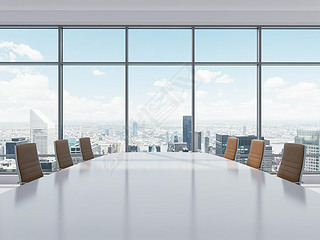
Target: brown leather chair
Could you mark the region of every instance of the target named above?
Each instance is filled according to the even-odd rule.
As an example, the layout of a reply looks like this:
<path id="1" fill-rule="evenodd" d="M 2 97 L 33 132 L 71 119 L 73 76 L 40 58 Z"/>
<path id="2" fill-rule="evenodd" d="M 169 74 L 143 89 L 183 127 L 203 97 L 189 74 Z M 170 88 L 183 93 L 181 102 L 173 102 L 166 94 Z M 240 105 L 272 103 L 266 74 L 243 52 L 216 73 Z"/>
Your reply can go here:
<path id="1" fill-rule="evenodd" d="M 305 146 L 301 144 L 287 143 L 284 145 L 284 149 L 281 163 L 277 176 L 286 180 L 296 183 L 300 183 L 301 181 L 302 173 L 304 165 L 305 151 Z"/>
<path id="2" fill-rule="evenodd" d="M 22 184 L 28 182 L 30 182 L 39 178 L 43 177 L 43 173 L 40 164 L 37 151 L 36 144 L 34 143 L 28 143 L 26 144 L 21 144 L 16 146 L 16 158 L 17 168 L 19 175 L 21 185 Z"/>
<path id="3" fill-rule="evenodd" d="M 263 157 L 264 151 L 264 142 L 265 141 L 256 139 L 251 141 L 251 146 L 248 158 L 247 165 L 254 168 L 259 169 L 260 169 Z"/>
<path id="4" fill-rule="evenodd" d="M 69 167 L 73 165 L 73 161 L 72 160 L 68 143 L 68 140 L 59 140 L 55 141 L 55 153 L 58 164 L 60 169 L 63 169 Z"/>
<path id="5" fill-rule="evenodd" d="M 226 152 L 225 150 L 224 158 L 226 158 L 230 160 L 235 160 L 238 144 L 238 139 L 234 137 L 229 137 L 227 143 Z"/>
<path id="6" fill-rule="evenodd" d="M 93 159 L 94 157 L 91 146 L 90 138 L 80 138 L 80 147 L 83 160 L 85 161 Z"/>

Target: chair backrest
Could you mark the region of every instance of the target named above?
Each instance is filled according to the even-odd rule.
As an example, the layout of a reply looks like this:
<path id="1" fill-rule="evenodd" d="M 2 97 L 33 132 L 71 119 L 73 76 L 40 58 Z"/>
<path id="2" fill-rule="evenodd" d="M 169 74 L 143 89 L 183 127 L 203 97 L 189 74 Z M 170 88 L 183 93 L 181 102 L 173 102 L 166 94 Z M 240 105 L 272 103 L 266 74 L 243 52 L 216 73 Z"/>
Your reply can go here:
<path id="1" fill-rule="evenodd" d="M 34 143 L 26 143 L 28 144 L 24 144 L 16 145 L 16 160 L 18 172 L 19 173 L 20 183 L 24 183 L 32 181 L 39 178 L 43 177 L 43 173 L 40 164 L 37 151 L 36 144 Z"/>
<path id="2" fill-rule="evenodd" d="M 230 160 L 235 160 L 238 144 L 238 138 L 233 137 L 229 137 L 227 143 L 226 152 L 225 150 L 224 158 L 226 158 Z"/>
<path id="3" fill-rule="evenodd" d="M 84 161 L 93 159 L 94 157 L 91 146 L 90 138 L 80 138 L 80 146 L 82 157 Z"/>
<path id="4" fill-rule="evenodd" d="M 277 176 L 292 182 L 299 182 L 301 181 L 303 166 L 304 166 L 305 150 L 305 146 L 301 144 L 287 143 L 284 145 L 284 149 L 281 163 Z"/>
<path id="5" fill-rule="evenodd" d="M 56 159 L 58 163 L 60 169 L 63 169 L 69 167 L 73 165 L 73 161 L 72 160 L 68 143 L 68 140 L 58 140 L 56 141 L 55 142 L 55 151 Z"/>
<path id="6" fill-rule="evenodd" d="M 263 157 L 265 145 L 263 140 L 259 140 L 255 139 L 251 141 L 251 145 L 247 163 L 248 166 L 258 169 L 260 169 Z"/>

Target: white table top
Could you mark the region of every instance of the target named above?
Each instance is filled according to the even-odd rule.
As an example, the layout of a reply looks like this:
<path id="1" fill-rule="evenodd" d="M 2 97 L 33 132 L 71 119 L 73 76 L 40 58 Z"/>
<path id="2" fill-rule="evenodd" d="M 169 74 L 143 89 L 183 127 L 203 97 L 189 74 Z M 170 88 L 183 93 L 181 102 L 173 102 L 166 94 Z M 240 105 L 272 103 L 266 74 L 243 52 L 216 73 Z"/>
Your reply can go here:
<path id="1" fill-rule="evenodd" d="M 139 240 L 146 239 L 150 240 L 165 239 L 175 240 L 196 239 L 242 239 L 246 240 L 257 239 L 273 240 L 278 239 L 319 239 L 320 195 L 302 187 L 254 169 L 210 154 L 190 153 L 124 153 L 108 155 L 82 163 L 32 182 L 0 195 L 0 240 L 31 239 L 82 239 Z"/>

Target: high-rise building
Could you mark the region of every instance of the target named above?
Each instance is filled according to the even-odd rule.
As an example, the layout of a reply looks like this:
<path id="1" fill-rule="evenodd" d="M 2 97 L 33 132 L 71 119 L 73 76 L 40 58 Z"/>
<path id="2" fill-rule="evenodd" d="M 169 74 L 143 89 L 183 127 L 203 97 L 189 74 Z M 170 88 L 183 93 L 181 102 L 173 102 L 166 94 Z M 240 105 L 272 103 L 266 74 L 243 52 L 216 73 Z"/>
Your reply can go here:
<path id="1" fill-rule="evenodd" d="M 149 147 L 149 152 L 162 152 L 159 150 L 161 150 L 160 146 L 152 144 L 154 145 L 150 146 Z"/>
<path id="2" fill-rule="evenodd" d="M 229 135 L 223 134 L 216 134 L 216 155 L 223 156 L 225 152 L 227 144 L 227 142 Z"/>
<path id="3" fill-rule="evenodd" d="M 170 132 L 166 131 L 166 144 L 168 144 L 170 140 L 169 139 L 169 133 Z"/>
<path id="4" fill-rule="evenodd" d="M 199 151 L 201 151 L 201 143 L 202 143 L 201 139 L 202 135 L 201 132 L 195 132 L 195 147 L 196 149 L 194 150 Z"/>
<path id="5" fill-rule="evenodd" d="M 15 155 L 16 151 L 15 152 L 16 145 L 24 144 L 29 142 L 25 137 L 21 137 L 19 138 L 12 138 L 11 141 L 7 141 L 6 144 L 6 153 L 4 154 L 11 155 Z M 9 159 L 13 159 L 16 157 L 12 156 L 13 157 L 8 156 L 5 158 Z"/>
<path id="6" fill-rule="evenodd" d="M 250 151 L 251 146 L 251 142 L 253 139 L 257 139 L 257 137 L 253 135 L 244 135 L 246 136 L 240 135 L 242 136 L 234 136 L 238 138 L 238 149 L 237 154 L 236 161 L 241 163 L 246 164 L 248 159 L 248 155 Z M 216 134 L 216 154 L 222 156 L 224 155 L 226 148 L 229 135 L 223 134 Z"/>
<path id="7" fill-rule="evenodd" d="M 175 148 L 174 144 L 171 142 L 168 143 L 167 152 L 174 152 Z"/>
<path id="8" fill-rule="evenodd" d="M 248 159 L 248 157 L 250 150 L 251 146 L 251 142 L 253 139 L 257 139 L 257 136 L 253 135 L 246 135 L 242 136 L 243 135 L 239 136 L 234 136 L 238 138 L 238 147 L 237 158 L 236 160 L 241 163 L 246 164 Z"/>
<path id="9" fill-rule="evenodd" d="M 209 137 L 207 137 L 209 136 L 205 137 L 205 140 L 204 149 L 205 147 L 204 151 L 205 153 L 209 153 Z"/>
<path id="10" fill-rule="evenodd" d="M 55 123 L 49 120 L 43 113 L 38 110 L 30 110 L 30 130 L 31 142 L 36 143 L 38 152 L 40 154 L 50 154 L 54 153 L 55 128 Z"/>
<path id="11" fill-rule="evenodd" d="M 297 135 L 295 138 L 295 143 L 302 144 L 304 144 L 306 149 L 306 155 L 311 155 L 305 157 L 305 161 L 304 170 L 307 171 L 319 171 L 319 158 L 320 148 L 319 143 L 320 131 L 308 130 L 297 130 Z"/>
<path id="12" fill-rule="evenodd" d="M 72 146 L 76 145 L 77 141 L 76 142 L 76 138 L 66 138 L 67 141 L 68 139 L 68 144 L 70 149 L 71 147 Z"/>
<path id="13" fill-rule="evenodd" d="M 137 136 L 138 134 L 138 129 L 137 131 L 138 125 L 137 127 L 137 122 L 133 122 L 133 137 Z"/>
<path id="14" fill-rule="evenodd" d="M 138 145 L 129 145 L 128 147 L 128 151 L 131 152 L 139 152 L 139 148 Z"/>
<path id="15" fill-rule="evenodd" d="M 272 151 L 272 146 L 270 144 L 270 140 L 265 140 L 265 147 L 263 160 L 261 165 L 261 169 L 266 172 L 272 172 L 272 164 L 273 160 Z"/>
<path id="16" fill-rule="evenodd" d="M 187 144 L 188 143 L 174 143 L 174 151 L 177 152 L 186 152 L 188 151 Z"/>
<path id="17" fill-rule="evenodd" d="M 192 117 L 190 116 L 183 116 L 183 142 L 187 143 L 187 148 L 192 151 Z"/>

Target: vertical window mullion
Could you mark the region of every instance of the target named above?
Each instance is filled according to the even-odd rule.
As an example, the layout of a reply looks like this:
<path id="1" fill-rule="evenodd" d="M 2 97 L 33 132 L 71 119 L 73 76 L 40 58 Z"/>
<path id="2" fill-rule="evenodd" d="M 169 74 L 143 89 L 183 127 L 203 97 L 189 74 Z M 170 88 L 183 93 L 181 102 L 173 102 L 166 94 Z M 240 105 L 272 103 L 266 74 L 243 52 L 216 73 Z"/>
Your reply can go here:
<path id="1" fill-rule="evenodd" d="M 261 70 L 261 27 L 258 27 L 257 30 L 257 138 L 260 139 L 262 138 L 262 82 L 261 75 L 262 77 Z"/>
<path id="2" fill-rule="evenodd" d="M 196 28 L 192 27 L 192 129 L 192 134 L 191 132 L 192 138 L 192 150 L 193 152 L 196 151 L 197 147 L 195 145 L 195 107 L 195 29 Z"/>
<path id="3" fill-rule="evenodd" d="M 128 93 L 129 89 L 129 78 L 128 80 L 129 72 L 128 74 L 129 69 L 128 64 L 128 50 L 129 52 L 128 45 L 128 27 L 126 27 L 125 30 L 125 152 L 128 152 L 129 150 L 129 91 Z"/>
<path id="4" fill-rule="evenodd" d="M 59 27 L 58 30 L 58 139 L 63 139 L 63 27 Z"/>

